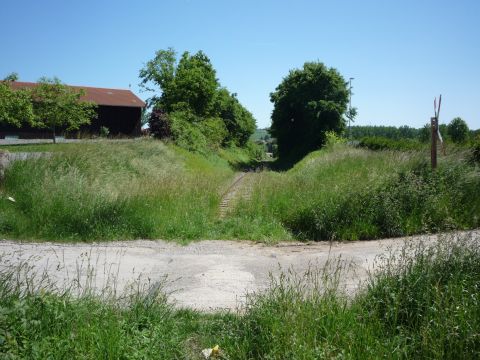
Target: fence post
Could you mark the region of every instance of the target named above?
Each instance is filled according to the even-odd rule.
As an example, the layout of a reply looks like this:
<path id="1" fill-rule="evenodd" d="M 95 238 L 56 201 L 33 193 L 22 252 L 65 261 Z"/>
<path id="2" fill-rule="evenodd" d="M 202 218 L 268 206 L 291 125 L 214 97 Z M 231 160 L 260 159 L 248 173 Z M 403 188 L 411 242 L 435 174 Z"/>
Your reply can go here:
<path id="1" fill-rule="evenodd" d="M 438 124 L 438 120 L 436 117 L 432 117 L 431 120 L 431 165 L 432 169 L 436 169 L 437 165 L 437 138 Z"/>

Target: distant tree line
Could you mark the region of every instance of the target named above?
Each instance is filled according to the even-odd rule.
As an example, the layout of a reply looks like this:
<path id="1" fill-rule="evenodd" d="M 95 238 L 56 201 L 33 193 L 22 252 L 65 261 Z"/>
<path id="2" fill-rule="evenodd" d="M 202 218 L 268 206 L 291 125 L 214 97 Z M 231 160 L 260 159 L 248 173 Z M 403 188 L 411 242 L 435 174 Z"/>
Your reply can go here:
<path id="1" fill-rule="evenodd" d="M 393 140 L 406 139 L 415 139 L 420 137 L 421 129 L 417 129 L 412 127 L 406 126 L 394 127 L 396 126 L 351 126 L 350 129 L 351 138 L 359 140 L 365 137 L 382 137 Z"/>
<path id="2" fill-rule="evenodd" d="M 391 140 L 403 140 L 407 139 L 414 140 L 418 140 L 422 142 L 429 142 L 431 138 L 431 127 L 429 123 L 420 128 L 415 128 L 407 126 L 402 126 L 398 127 L 392 126 L 352 126 L 350 130 L 351 138 L 355 140 L 361 140 L 367 137 L 376 137 L 385 138 Z M 479 131 L 470 130 L 465 121 L 459 117 L 455 117 L 449 124 L 440 124 L 439 129 L 443 139 L 449 141 L 456 143 L 462 143 L 475 138 L 479 132 Z"/>
<path id="3" fill-rule="evenodd" d="M 242 147 L 246 145 L 256 126 L 254 116 L 238 101 L 236 93 L 230 93 L 226 88 L 221 86 L 216 76 L 216 72 L 209 59 L 202 51 L 192 54 L 184 52 L 178 60 L 175 50 L 170 49 L 157 51 L 154 58 L 148 62 L 140 71 L 141 85 L 145 90 L 157 92 L 147 101 L 151 111 L 148 117 L 148 121 L 151 134 L 158 138 L 170 138 L 179 145 L 190 150 L 215 149 L 232 145 Z"/>

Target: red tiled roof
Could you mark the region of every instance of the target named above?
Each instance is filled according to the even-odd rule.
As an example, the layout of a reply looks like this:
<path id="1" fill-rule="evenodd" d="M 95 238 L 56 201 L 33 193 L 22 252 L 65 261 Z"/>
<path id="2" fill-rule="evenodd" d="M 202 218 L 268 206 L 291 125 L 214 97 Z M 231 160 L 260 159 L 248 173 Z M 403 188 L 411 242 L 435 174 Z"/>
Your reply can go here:
<path id="1" fill-rule="evenodd" d="M 137 107 L 143 107 L 147 106 L 144 102 L 129 90 L 114 89 L 77 86 L 73 86 L 67 85 L 71 88 L 76 89 L 82 89 L 85 91 L 85 95 L 81 97 L 81 100 L 94 102 L 99 105 L 114 106 Z M 25 82 L 10 82 L 13 89 L 28 88 L 32 88 L 38 85 L 37 83 Z"/>

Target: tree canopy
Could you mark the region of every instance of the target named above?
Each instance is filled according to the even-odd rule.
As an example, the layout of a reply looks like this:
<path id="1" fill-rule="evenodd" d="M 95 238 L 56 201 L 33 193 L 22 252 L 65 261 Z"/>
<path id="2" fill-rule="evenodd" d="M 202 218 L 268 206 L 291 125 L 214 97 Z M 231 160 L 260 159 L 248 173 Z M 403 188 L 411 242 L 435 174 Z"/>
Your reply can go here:
<path id="1" fill-rule="evenodd" d="M 357 139 L 359 140 L 365 137 L 370 137 L 374 136 L 378 137 L 382 137 L 394 140 L 405 139 L 418 139 L 422 131 L 421 129 L 418 129 L 404 125 L 399 127 L 393 126 L 384 126 L 366 125 L 360 126 L 356 125 L 351 127 L 350 132 L 353 139 Z M 429 138 L 429 130 L 428 128 L 427 137 L 427 141 Z"/>
<path id="2" fill-rule="evenodd" d="M 78 91 L 61 83 L 59 79 L 55 79 L 41 78 L 38 82 L 37 86 L 32 90 L 32 96 L 34 103 L 34 109 L 35 117 L 33 126 L 51 129 L 54 142 L 55 142 L 55 132 L 58 127 L 67 130 L 77 130 L 82 125 L 90 123 L 91 119 L 97 116 L 95 109 L 96 105 L 92 103 L 81 101 L 80 98 L 83 94 L 83 91 Z"/>
<path id="3" fill-rule="evenodd" d="M 0 124 L 5 124 L 20 127 L 25 123 L 32 125 L 34 120 L 34 114 L 30 91 L 26 89 L 13 90 L 9 85 L 8 81 L 0 81 Z"/>
<path id="4" fill-rule="evenodd" d="M 469 134 L 469 130 L 468 126 L 464 120 L 459 117 L 455 117 L 447 126 L 447 132 L 451 140 L 456 143 L 460 143 L 465 142 L 468 138 Z"/>
<path id="5" fill-rule="evenodd" d="M 173 48 L 157 51 L 154 58 L 148 62 L 140 71 L 141 85 L 145 90 L 154 91 L 159 88 L 161 94 L 152 96 L 148 102 L 154 109 L 150 118 L 150 127 L 153 134 L 158 137 L 162 137 L 168 134 L 178 143 L 187 148 L 196 149 L 198 144 L 193 143 L 204 143 L 212 147 L 231 145 L 244 146 L 255 129 L 255 120 L 250 112 L 240 104 L 235 94 L 231 94 L 226 88 L 221 87 L 209 58 L 201 51 L 192 55 L 188 52 L 184 52 L 178 61 L 176 53 Z"/>
<path id="6" fill-rule="evenodd" d="M 302 69 L 291 70 L 270 96 L 273 105 L 271 133 L 277 140 L 279 157 L 300 157 L 324 144 L 326 131 L 333 131 L 340 134 L 345 129 L 345 120 L 343 116 L 347 109 L 348 97 L 348 90 L 344 79 L 335 69 L 326 67 L 322 62 L 306 62 Z"/>

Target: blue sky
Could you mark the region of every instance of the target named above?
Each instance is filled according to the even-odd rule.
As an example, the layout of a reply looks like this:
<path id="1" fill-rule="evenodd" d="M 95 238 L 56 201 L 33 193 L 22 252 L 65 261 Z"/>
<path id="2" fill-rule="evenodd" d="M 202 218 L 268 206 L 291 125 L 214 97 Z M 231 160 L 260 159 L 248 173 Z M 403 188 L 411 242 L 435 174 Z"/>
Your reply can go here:
<path id="1" fill-rule="evenodd" d="M 246 0 L 242 1 L 214 0 L 123 1 L 97 0 L 69 1 L 3 0 L 1 6 L 0 77 L 16 71 L 22 81 L 34 81 L 43 76 L 57 76 L 67 84 L 119 88 L 130 88 L 142 98 L 148 97 L 148 93 L 140 93 L 138 73 L 143 64 L 154 56 L 155 50 L 173 47 L 179 52 L 203 50 L 212 61 L 221 84 L 238 94 L 238 98 L 255 116 L 259 127 L 269 126 L 272 107 L 268 97 L 290 69 L 301 67 L 305 61 L 323 61 L 327 66 L 336 68 L 345 78 L 354 77 L 353 104 L 360 111 L 355 124 L 423 126 L 433 114 L 433 97 L 443 95 L 441 123 L 449 122 L 454 116 L 460 116 L 474 129 L 480 128 L 480 1 L 428 1 L 380 1 Z"/>

